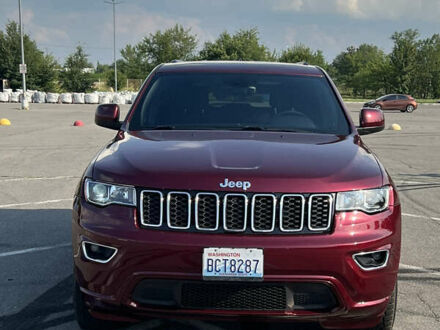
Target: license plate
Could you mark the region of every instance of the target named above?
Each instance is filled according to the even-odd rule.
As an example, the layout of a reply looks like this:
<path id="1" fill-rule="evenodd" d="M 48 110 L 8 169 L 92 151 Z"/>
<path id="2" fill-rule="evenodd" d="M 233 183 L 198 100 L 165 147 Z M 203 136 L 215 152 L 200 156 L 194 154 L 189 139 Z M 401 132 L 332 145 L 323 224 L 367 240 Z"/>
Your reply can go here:
<path id="1" fill-rule="evenodd" d="M 203 255 L 203 275 L 204 279 L 215 280 L 257 280 L 263 278 L 263 262 L 264 264 L 263 250 L 254 248 L 247 249 L 229 248 L 205 248 Z"/>

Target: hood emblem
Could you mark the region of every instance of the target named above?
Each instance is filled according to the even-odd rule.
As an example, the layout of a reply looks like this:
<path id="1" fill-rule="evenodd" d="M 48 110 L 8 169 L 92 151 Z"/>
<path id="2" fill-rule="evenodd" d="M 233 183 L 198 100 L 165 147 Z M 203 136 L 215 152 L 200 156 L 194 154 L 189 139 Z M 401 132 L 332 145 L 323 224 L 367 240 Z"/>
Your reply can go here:
<path id="1" fill-rule="evenodd" d="M 223 182 L 218 185 L 222 188 L 227 188 L 225 187 L 234 188 L 240 188 L 244 190 L 245 191 L 251 187 L 251 183 L 248 181 L 234 181 L 230 180 L 227 178 L 225 178 L 224 182 Z"/>

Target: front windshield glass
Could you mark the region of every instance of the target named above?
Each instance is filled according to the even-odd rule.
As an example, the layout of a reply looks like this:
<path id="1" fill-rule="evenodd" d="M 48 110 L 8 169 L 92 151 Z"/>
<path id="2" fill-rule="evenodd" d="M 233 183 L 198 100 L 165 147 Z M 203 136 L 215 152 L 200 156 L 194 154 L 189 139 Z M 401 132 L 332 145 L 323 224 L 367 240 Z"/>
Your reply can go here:
<path id="1" fill-rule="evenodd" d="M 349 126 L 342 109 L 325 77 L 294 76 L 259 74 L 189 73 L 161 73 L 153 80 L 134 113 L 129 125 L 130 130 L 174 129 L 179 130 L 254 130 L 308 132 L 343 135 L 349 134 Z"/>

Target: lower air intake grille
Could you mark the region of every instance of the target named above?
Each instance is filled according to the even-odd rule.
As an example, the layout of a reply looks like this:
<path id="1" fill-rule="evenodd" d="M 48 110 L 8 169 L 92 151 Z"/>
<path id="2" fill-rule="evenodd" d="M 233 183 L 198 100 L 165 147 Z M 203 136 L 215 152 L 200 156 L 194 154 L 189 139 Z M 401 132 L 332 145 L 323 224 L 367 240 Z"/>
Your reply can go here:
<path id="1" fill-rule="evenodd" d="M 287 296 L 285 287 L 281 285 L 254 285 L 227 283 L 228 284 L 208 284 L 184 283 L 182 287 L 182 306 L 186 308 L 199 309 L 243 310 L 285 310 L 287 307 Z"/>

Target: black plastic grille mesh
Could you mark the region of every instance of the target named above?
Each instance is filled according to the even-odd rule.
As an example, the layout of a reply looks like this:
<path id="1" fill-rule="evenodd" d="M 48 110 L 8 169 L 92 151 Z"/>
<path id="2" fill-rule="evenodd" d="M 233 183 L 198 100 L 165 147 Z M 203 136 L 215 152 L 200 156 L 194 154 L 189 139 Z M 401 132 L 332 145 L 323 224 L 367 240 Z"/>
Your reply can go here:
<path id="1" fill-rule="evenodd" d="M 310 220 L 310 224 L 311 228 L 316 229 L 321 229 L 325 228 L 329 225 L 330 205 L 330 196 L 313 196 L 311 203 Z"/>
<path id="2" fill-rule="evenodd" d="M 203 309 L 238 310 L 285 310 L 287 306 L 287 296 L 285 287 L 281 285 L 255 285 L 235 283 L 204 284 L 196 283 L 186 283 L 182 285 L 181 298 L 182 306 L 186 308 Z"/>
<path id="3" fill-rule="evenodd" d="M 282 217 L 281 221 L 283 230 L 300 230 L 302 223 L 302 211 L 304 206 L 303 203 L 303 198 L 300 196 L 285 196 L 283 199 Z"/>
<path id="4" fill-rule="evenodd" d="M 197 219 L 199 228 L 206 229 L 212 229 L 216 228 L 217 224 L 218 216 L 218 212 L 217 199 L 215 195 L 201 194 L 198 197 L 198 202 L 196 211 L 197 215 Z"/>
<path id="5" fill-rule="evenodd" d="M 171 193 L 168 195 L 169 201 L 169 217 L 170 225 L 174 227 L 183 227 L 183 228 L 188 226 L 189 216 L 190 209 L 189 196 L 185 194 L 179 193 Z"/>
<path id="6" fill-rule="evenodd" d="M 226 205 L 225 218 L 226 228 L 230 230 L 243 230 L 245 226 L 246 199 L 245 196 L 229 195 L 226 200 Z"/>
<path id="7" fill-rule="evenodd" d="M 161 210 L 162 204 L 161 195 L 156 192 L 143 192 L 143 223 L 151 225 L 159 225 L 161 220 Z"/>
<path id="8" fill-rule="evenodd" d="M 254 200 L 253 209 L 253 221 L 254 229 L 258 231 L 259 230 L 264 231 L 271 230 L 274 224 L 275 220 L 275 216 L 274 205 L 275 201 L 272 196 L 255 196 Z"/>

